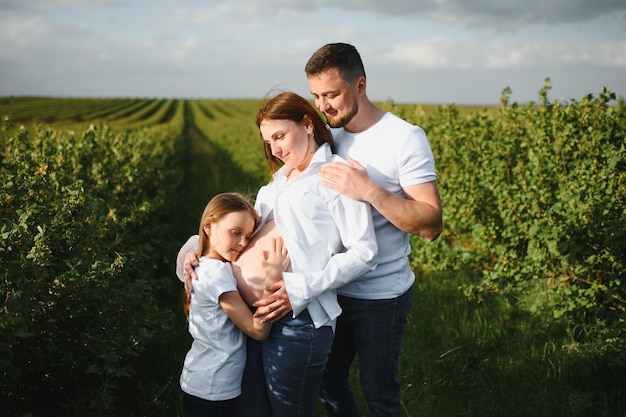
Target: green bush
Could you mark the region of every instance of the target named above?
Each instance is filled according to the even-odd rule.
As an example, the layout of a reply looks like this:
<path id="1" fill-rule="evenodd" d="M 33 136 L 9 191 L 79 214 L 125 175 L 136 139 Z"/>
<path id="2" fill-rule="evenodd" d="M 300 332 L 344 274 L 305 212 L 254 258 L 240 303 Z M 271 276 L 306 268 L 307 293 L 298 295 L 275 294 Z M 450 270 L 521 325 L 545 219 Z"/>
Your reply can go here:
<path id="1" fill-rule="evenodd" d="M 443 106 L 423 123 L 436 156 L 440 188 L 443 200 L 445 229 L 439 243 L 427 245 L 415 240 L 413 259 L 415 268 L 483 270 L 483 278 L 479 284 L 464 287 L 466 294 L 479 300 L 489 294 L 500 293 L 529 311 L 569 324 L 575 346 L 595 349 L 622 364 L 626 359 L 623 348 L 626 343 L 626 281 L 624 263 L 626 208 L 626 109 L 622 100 L 606 89 L 596 97 L 588 95 L 580 101 L 550 102 L 547 95 L 551 85 L 548 80 L 540 93 L 540 103 L 508 104 L 510 91 L 505 89 L 499 111 L 481 111 L 460 118 L 455 106 Z"/>
<path id="2" fill-rule="evenodd" d="M 171 283 L 171 275 L 159 277 L 157 273 L 169 228 L 158 220 L 171 211 L 171 196 L 181 177 L 177 160 L 178 144 L 172 131 L 145 131 L 129 134 L 110 131 L 106 126 L 90 127 L 81 135 L 39 126 L 32 135 L 23 127 L 11 136 L 5 123 L 0 155 L 0 209 L 1 225 L 0 262 L 3 266 L 0 288 L 2 299 L 0 314 L 0 366 L 2 373 L 0 396 L 4 411 L 10 415 L 28 411 L 38 415 L 117 415 L 120 382 L 135 372 L 134 361 L 172 325 L 172 312 L 159 307 L 158 296 L 164 285 Z"/>

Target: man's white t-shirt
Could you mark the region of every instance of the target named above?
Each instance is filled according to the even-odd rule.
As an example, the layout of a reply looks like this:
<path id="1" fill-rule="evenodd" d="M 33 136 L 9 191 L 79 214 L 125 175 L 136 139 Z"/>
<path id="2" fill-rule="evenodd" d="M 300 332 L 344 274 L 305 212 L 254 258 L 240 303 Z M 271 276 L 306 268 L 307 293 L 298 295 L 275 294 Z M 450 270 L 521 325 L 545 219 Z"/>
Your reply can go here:
<path id="1" fill-rule="evenodd" d="M 379 122 L 366 131 L 358 133 L 350 133 L 341 128 L 331 129 L 339 155 L 346 159 L 350 157 L 365 167 L 372 180 L 386 189 L 405 198 L 402 188 L 436 180 L 435 164 L 433 154 L 424 131 L 418 126 L 412 125 L 391 113 L 386 113 Z M 415 279 L 414 274 L 410 268 L 408 256 L 411 251 L 409 234 L 399 229 L 372 207 L 372 213 L 378 246 L 378 265 L 374 270 L 338 289 L 337 294 L 360 299 L 388 299 L 400 296 L 411 287 Z"/>

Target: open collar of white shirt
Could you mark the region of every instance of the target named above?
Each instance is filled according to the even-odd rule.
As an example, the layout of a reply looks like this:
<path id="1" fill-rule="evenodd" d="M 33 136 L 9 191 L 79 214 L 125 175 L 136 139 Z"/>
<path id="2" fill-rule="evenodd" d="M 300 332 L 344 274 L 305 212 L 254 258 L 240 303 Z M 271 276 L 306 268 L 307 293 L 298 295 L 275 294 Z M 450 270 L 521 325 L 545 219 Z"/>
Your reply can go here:
<path id="1" fill-rule="evenodd" d="M 332 160 L 333 156 L 330 147 L 328 143 L 323 143 L 317 150 L 313 156 L 307 167 L 303 172 L 298 178 L 303 177 L 310 173 L 314 169 Z M 274 173 L 273 180 L 274 181 L 282 186 L 284 186 L 287 182 L 288 176 L 290 172 L 286 166 L 284 166 Z M 298 179 L 296 178 L 294 181 Z"/>

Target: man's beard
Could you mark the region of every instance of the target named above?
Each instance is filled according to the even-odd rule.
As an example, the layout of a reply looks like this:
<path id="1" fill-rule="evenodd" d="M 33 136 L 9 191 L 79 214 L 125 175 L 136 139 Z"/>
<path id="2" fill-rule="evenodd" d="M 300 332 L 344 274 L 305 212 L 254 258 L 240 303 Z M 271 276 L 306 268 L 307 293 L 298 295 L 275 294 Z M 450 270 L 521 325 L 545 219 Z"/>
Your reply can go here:
<path id="1" fill-rule="evenodd" d="M 359 104 L 355 103 L 350 112 L 344 116 L 340 118 L 336 119 L 331 119 L 327 114 L 326 116 L 328 124 L 331 128 L 339 128 L 343 127 L 349 123 L 355 116 L 358 112 L 358 105 Z"/>

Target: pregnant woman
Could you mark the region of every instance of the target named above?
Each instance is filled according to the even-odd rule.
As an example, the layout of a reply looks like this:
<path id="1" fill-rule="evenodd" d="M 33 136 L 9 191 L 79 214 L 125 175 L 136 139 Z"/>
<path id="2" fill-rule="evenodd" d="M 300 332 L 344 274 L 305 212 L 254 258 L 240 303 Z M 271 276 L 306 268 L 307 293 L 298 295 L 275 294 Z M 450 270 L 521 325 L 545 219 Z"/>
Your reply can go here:
<path id="1" fill-rule="evenodd" d="M 376 268 L 377 248 L 369 205 L 348 198 L 320 184 L 318 172 L 328 162 L 346 162 L 334 153 L 334 143 L 330 132 L 312 105 L 305 99 L 291 92 L 283 92 L 268 100 L 260 109 L 256 121 L 265 145 L 265 150 L 273 175 L 272 181 L 258 191 L 255 207 L 261 216 L 261 224 L 245 250 L 233 264 L 233 269 L 242 298 L 251 306 L 261 298 L 264 289 L 265 273 L 262 267 L 263 254 L 275 236 L 282 236 L 292 264 L 283 276 L 289 303 L 280 303 L 283 317 L 274 321 L 269 337 L 259 346 L 250 340 L 241 398 L 239 402 L 242 407 L 241 415 L 305 416 L 314 417 L 322 377 L 331 347 L 336 320 L 341 311 L 336 296 L 335 289 Z M 193 237 L 181 248 L 177 261 L 177 275 L 185 281 L 184 263 L 192 263 L 195 243 Z M 263 389 L 267 389 L 272 413 L 263 406 Z M 193 281 L 187 277 L 186 287 Z"/>

